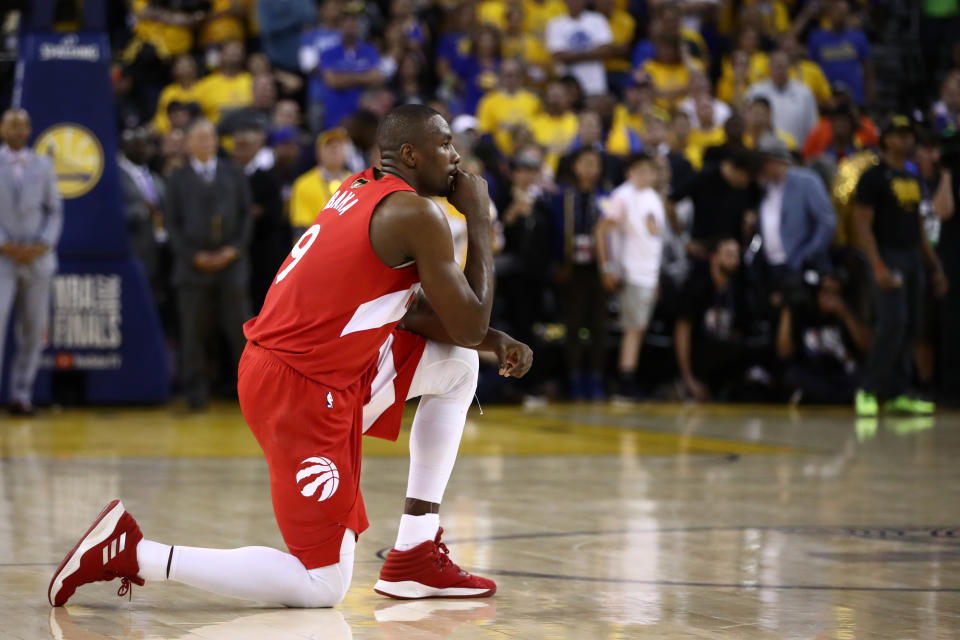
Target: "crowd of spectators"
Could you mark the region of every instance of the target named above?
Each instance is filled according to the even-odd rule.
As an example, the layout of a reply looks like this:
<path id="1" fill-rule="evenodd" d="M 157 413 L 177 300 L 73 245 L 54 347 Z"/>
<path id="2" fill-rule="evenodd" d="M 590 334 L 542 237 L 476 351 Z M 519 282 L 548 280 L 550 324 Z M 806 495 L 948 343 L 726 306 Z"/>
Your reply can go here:
<path id="1" fill-rule="evenodd" d="M 914 391 L 933 396 L 937 381 L 952 380 L 957 398 L 957 364 L 939 358 L 949 269 L 956 269 L 960 251 L 953 213 L 960 175 L 950 137 L 960 123 L 960 37 L 957 0 L 923 1 L 927 83 L 938 88 L 925 107 L 894 117 L 875 109 L 878 84 L 871 53 L 875 15 L 894 3 L 841 0 L 380 0 L 132 0 L 112 38 L 116 55 L 114 78 L 130 244 L 145 267 L 166 325 L 182 346 L 182 380 L 197 407 L 206 401 L 201 325 L 218 318 L 234 361 L 242 317 L 256 312 L 280 261 L 346 176 L 377 162 L 375 135 L 379 120 L 397 104 L 431 105 L 450 122 L 463 168 L 486 176 L 495 208 L 498 291 L 493 323 L 534 346 L 539 362 L 519 393 L 598 400 L 613 396 L 710 399 L 782 399 L 851 402 L 870 414 L 870 399 L 899 398 L 901 410 L 926 410 Z M 441 199 L 459 249 L 465 251 L 463 218 Z M 491 379 L 480 391 L 494 397 L 510 392 Z"/>

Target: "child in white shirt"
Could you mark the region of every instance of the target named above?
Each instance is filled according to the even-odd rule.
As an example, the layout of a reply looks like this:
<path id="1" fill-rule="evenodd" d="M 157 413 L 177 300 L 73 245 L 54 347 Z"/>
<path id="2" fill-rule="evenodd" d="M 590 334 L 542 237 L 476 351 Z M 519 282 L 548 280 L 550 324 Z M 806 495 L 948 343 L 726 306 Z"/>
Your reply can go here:
<path id="1" fill-rule="evenodd" d="M 653 188 L 657 175 L 653 157 L 640 153 L 629 157 L 625 168 L 627 180 L 613 191 L 603 216 L 595 228 L 598 255 L 604 286 L 610 291 L 619 290 L 623 336 L 620 348 L 619 365 L 622 395 L 635 396 L 633 383 L 643 337 L 656 304 L 666 215 L 663 203 L 658 193 Z M 608 235 L 617 235 L 619 251 L 616 257 L 610 256 Z"/>

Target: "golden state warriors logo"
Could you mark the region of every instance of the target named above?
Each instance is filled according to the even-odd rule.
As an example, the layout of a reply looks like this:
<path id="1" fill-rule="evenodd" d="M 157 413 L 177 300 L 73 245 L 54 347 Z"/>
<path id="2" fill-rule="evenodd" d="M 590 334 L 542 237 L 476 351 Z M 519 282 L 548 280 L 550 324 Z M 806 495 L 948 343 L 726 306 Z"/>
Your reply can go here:
<path id="1" fill-rule="evenodd" d="M 62 197 L 68 199 L 79 197 L 91 190 L 100 180 L 104 166 L 104 155 L 102 147 L 94 134 L 80 125 L 69 123 L 61 123 L 53 126 L 44 131 L 37 139 L 34 146 L 37 153 L 51 158 Z"/>

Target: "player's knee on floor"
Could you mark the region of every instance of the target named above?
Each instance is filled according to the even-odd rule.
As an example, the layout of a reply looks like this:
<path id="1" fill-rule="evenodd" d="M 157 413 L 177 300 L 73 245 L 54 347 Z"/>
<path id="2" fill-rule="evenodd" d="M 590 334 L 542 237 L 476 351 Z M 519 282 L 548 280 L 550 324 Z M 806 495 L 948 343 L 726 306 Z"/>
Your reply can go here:
<path id="1" fill-rule="evenodd" d="M 291 602 L 286 603 L 289 607 L 306 608 L 323 608 L 336 606 L 343 600 L 350 586 L 352 572 L 344 572 L 342 567 L 338 565 L 330 565 L 308 571 L 309 579 L 305 589 Z"/>

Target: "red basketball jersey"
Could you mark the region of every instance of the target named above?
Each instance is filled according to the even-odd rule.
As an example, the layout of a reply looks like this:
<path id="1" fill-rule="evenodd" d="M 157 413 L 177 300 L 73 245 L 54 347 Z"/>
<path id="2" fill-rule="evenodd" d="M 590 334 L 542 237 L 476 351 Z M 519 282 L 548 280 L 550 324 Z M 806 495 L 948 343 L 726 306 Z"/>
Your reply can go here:
<path id="1" fill-rule="evenodd" d="M 345 180 L 295 246 L 279 270 L 266 296 L 261 313 L 243 326 L 248 340 L 271 352 L 302 375 L 336 389 L 345 389 L 361 379 L 378 357 L 379 349 L 405 313 L 419 287 L 419 275 L 415 265 L 399 268 L 387 267 L 375 253 L 369 239 L 370 219 L 378 203 L 386 196 L 397 191 L 415 191 L 396 176 L 384 174 L 376 181 L 372 168 Z"/>

